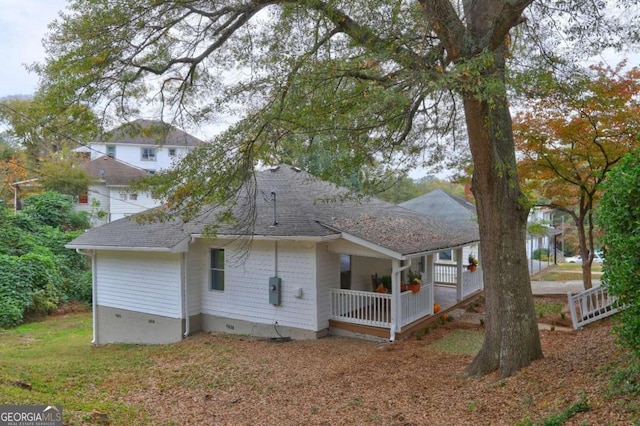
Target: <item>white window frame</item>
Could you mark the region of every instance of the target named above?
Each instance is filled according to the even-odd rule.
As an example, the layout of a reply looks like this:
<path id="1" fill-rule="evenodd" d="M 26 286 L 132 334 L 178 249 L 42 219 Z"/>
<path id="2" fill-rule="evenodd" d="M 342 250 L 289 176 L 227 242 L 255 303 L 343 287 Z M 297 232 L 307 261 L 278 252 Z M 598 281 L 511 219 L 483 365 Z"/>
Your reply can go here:
<path id="1" fill-rule="evenodd" d="M 157 152 L 156 148 L 152 147 L 141 147 L 141 161 L 157 161 Z"/>
<path id="2" fill-rule="evenodd" d="M 177 154 L 177 149 L 175 148 L 168 148 L 168 153 L 169 157 L 175 157 Z"/>
<path id="3" fill-rule="evenodd" d="M 106 145 L 106 155 L 114 159 L 116 158 L 116 146 L 114 145 Z M 109 151 L 113 151 L 112 152 L 110 155 Z"/>
<path id="4" fill-rule="evenodd" d="M 212 291 L 224 292 L 225 288 L 225 268 L 226 264 L 225 255 L 225 250 L 220 248 L 210 248 L 209 263 L 209 290 Z M 218 257 L 221 252 L 222 256 L 222 265 L 218 264 L 214 254 L 217 254 Z"/>

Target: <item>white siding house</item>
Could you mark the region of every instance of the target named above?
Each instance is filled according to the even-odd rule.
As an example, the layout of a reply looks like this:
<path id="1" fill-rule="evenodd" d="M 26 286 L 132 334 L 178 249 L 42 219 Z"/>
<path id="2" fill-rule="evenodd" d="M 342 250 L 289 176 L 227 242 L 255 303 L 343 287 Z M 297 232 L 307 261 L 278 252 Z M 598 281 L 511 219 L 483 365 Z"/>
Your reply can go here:
<path id="1" fill-rule="evenodd" d="M 215 218 L 216 210 L 211 208 L 190 223 L 175 221 L 141 224 L 126 218 L 89 230 L 67 245 L 91 257 L 94 283 L 94 343 L 124 342 L 157 343 L 173 342 L 198 330 L 244 334 L 274 338 L 311 339 L 334 333 L 350 333 L 349 326 L 366 324 L 376 329 L 372 335 L 392 340 L 415 321 L 433 314 L 434 292 L 432 275 L 434 254 L 446 248 L 457 250 L 478 240 L 477 234 L 458 231 L 410 210 L 376 200 L 315 203 L 316 199 L 330 197 L 343 190 L 289 166 L 280 166 L 255 174 L 259 196 L 255 198 L 256 218 L 251 234 L 233 224 L 221 224 L 214 239 L 203 232 L 205 225 Z M 481 290 L 482 271 L 457 277 L 459 301 Z M 425 269 L 419 291 L 407 291 L 402 284 L 403 272 L 413 261 L 414 266 L 423 263 Z M 391 294 L 374 293 L 372 276 L 376 274 L 391 276 Z M 341 282 L 342 259 L 349 259 L 349 283 Z M 462 286 L 471 279 L 473 285 L 466 292 Z M 275 199 L 261 195 L 278 193 L 277 206 Z M 356 336 L 370 335 L 367 331 L 357 331 Z"/>
<path id="2" fill-rule="evenodd" d="M 80 165 L 94 179 L 87 189 L 86 193 L 79 197 L 73 207 L 77 211 L 84 211 L 89 212 L 92 226 L 97 226 L 159 206 L 159 202 L 151 197 L 150 194 L 144 192 L 136 193 L 129 191 L 129 185 L 137 179 L 150 175 L 147 171 L 130 166 L 108 156 L 104 156 Z"/>
<path id="3" fill-rule="evenodd" d="M 103 156 L 109 156 L 131 166 L 146 170 L 152 173 L 157 171 L 174 167 L 177 162 L 183 158 L 192 150 L 203 142 L 199 139 L 173 126 L 158 121 L 144 120 L 136 120 L 119 127 L 103 135 L 99 140 L 88 143 L 86 147 L 80 148 L 75 151 L 88 153 L 91 161 Z"/>

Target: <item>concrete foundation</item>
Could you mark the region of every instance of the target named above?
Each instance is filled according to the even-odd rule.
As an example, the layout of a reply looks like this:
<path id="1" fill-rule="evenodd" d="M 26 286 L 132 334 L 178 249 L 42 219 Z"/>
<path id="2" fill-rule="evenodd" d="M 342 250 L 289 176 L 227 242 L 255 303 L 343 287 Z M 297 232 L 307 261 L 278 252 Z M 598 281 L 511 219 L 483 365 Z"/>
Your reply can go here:
<path id="1" fill-rule="evenodd" d="M 269 338 L 287 337 L 296 340 L 310 340 L 320 338 L 328 335 L 328 329 L 317 331 L 306 330 L 298 328 L 281 326 L 281 325 L 274 326 L 274 324 L 262 324 L 241 320 L 227 318 L 204 314 L 202 314 L 202 330 L 209 332 L 219 332 L 233 334 L 238 334 Z"/>

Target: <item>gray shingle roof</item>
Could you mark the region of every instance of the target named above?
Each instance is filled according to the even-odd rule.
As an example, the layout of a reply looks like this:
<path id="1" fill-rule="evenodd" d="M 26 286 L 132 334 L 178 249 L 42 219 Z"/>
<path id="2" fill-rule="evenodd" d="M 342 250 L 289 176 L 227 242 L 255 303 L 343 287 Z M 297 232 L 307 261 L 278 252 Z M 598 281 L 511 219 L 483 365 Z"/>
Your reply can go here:
<path id="1" fill-rule="evenodd" d="M 475 205 L 466 200 L 448 193 L 442 190 L 438 189 L 400 204 L 400 206 L 437 219 L 447 223 L 453 227 L 465 229 L 471 232 L 478 230 L 477 219 L 477 215 Z"/>
<path id="2" fill-rule="evenodd" d="M 103 156 L 80 165 L 90 176 L 104 180 L 107 185 L 129 185 L 134 181 L 150 174 L 146 170 L 140 169 L 121 162 L 108 156 Z"/>
<path id="3" fill-rule="evenodd" d="M 351 195 L 346 190 L 318 179 L 305 172 L 285 165 L 256 173 L 256 215 L 253 230 L 254 235 L 297 238 L 325 237 L 339 233 L 345 233 L 401 255 L 406 255 L 461 246 L 478 240 L 477 232 L 457 229 L 435 219 L 395 205 L 371 198 L 356 199 L 352 196 L 346 199 L 340 195 Z M 123 219 L 88 231 L 69 244 L 74 247 L 83 245 L 97 247 L 108 241 L 109 247 L 120 244 L 124 247 L 150 247 L 154 244 L 161 244 L 162 234 L 167 236 L 164 246 L 168 248 L 190 235 L 204 233 L 205 226 L 214 220 L 216 209 L 210 209 L 188 223 L 156 224 L 140 225 L 129 219 Z M 223 225 L 217 230 L 218 236 L 247 234 L 248 230 L 234 225 Z M 272 192 L 276 194 L 275 211 L 277 225 L 274 225 L 274 205 Z M 240 194 L 239 205 L 246 205 Z"/>
<path id="4" fill-rule="evenodd" d="M 139 119 L 120 126 L 104 134 L 98 141 L 108 143 L 146 145 L 158 145 L 182 147 L 195 147 L 205 142 L 171 125 L 160 121 Z"/>
<path id="5" fill-rule="evenodd" d="M 138 223 L 130 216 L 95 228 L 91 228 L 70 242 L 66 247 L 73 248 L 85 248 L 120 249 L 131 248 L 159 250 L 170 250 L 185 240 L 189 236 L 182 229 L 182 223 L 178 221 L 163 223 Z"/>

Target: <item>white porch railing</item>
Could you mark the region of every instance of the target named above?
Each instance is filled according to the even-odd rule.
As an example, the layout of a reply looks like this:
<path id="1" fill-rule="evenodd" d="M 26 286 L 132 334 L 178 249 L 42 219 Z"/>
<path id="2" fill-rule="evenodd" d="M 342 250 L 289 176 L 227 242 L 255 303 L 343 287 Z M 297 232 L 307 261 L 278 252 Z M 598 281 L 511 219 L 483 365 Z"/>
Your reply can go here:
<path id="1" fill-rule="evenodd" d="M 408 291 L 401 293 L 401 310 L 400 327 L 404 326 L 425 316 L 433 314 L 433 285 L 422 285 L 420 291 L 413 293 L 412 291 Z"/>
<path id="2" fill-rule="evenodd" d="M 617 298 L 609 295 L 606 286 L 592 288 L 575 295 L 568 293 L 569 305 L 573 326 L 576 329 L 588 324 L 612 315 L 625 308 L 620 304 Z"/>
<path id="3" fill-rule="evenodd" d="M 463 299 L 469 295 L 483 288 L 483 276 L 481 267 L 477 267 L 475 271 L 471 271 L 467 270 L 463 271 L 462 280 L 462 290 L 461 299 Z"/>
<path id="4" fill-rule="evenodd" d="M 388 328 L 391 328 L 391 294 L 387 294 L 371 292 L 337 289 L 330 289 L 331 303 L 331 318 L 335 320 L 351 323 Z"/>
<path id="5" fill-rule="evenodd" d="M 330 289 L 331 303 L 331 319 L 350 323 L 387 328 L 391 329 L 391 308 L 392 298 L 391 294 L 335 289 Z M 419 292 L 405 291 L 400 294 L 400 303 L 401 307 L 399 323 L 401 327 L 433 313 L 433 285 L 422 285 Z"/>
<path id="6" fill-rule="evenodd" d="M 450 284 L 455 285 L 457 282 L 457 265 L 453 264 L 448 264 L 436 263 L 434 270 L 434 282 L 441 284 Z"/>

